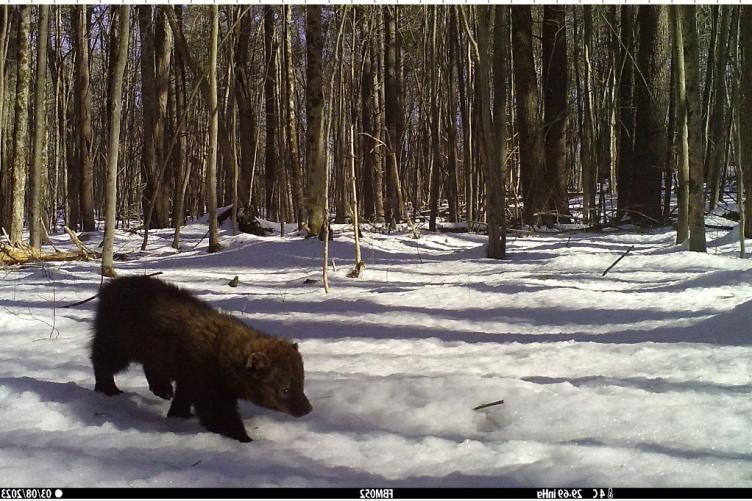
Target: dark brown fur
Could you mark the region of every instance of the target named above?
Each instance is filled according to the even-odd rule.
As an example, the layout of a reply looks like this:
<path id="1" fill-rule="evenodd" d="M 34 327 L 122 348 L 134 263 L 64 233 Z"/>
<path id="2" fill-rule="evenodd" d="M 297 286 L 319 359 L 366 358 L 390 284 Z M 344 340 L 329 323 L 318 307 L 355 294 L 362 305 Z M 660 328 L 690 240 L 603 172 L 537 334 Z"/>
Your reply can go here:
<path id="1" fill-rule="evenodd" d="M 257 405 L 300 417 L 310 412 L 311 406 L 303 391 L 304 381 L 303 363 L 296 344 L 261 333 L 247 326 L 232 316 L 218 312 L 187 292 L 154 278 L 142 277 L 126 277 L 113 280 L 102 288 L 96 316 L 91 356 L 96 380 L 95 390 L 110 396 L 121 393 L 114 381 L 114 374 L 126 369 L 131 362 L 141 363 L 151 391 L 163 399 L 173 398 L 168 417 L 190 417 L 192 404 L 201 424 L 209 430 L 245 442 L 250 441 L 238 412 L 237 399 L 249 400 Z M 177 384 L 173 395 L 172 381 Z"/>

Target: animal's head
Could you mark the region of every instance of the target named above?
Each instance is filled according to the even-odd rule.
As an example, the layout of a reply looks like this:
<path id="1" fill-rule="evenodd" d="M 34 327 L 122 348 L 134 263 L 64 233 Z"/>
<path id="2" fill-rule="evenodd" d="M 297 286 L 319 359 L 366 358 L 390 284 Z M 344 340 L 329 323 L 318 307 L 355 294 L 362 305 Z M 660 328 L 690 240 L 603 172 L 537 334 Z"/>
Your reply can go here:
<path id="1" fill-rule="evenodd" d="M 242 398 L 246 399 L 257 405 L 289 414 L 296 417 L 300 417 L 309 413 L 313 409 L 304 393 L 304 373 L 303 362 L 296 343 L 274 339 L 263 343 L 254 343 L 245 360 L 246 382 Z"/>

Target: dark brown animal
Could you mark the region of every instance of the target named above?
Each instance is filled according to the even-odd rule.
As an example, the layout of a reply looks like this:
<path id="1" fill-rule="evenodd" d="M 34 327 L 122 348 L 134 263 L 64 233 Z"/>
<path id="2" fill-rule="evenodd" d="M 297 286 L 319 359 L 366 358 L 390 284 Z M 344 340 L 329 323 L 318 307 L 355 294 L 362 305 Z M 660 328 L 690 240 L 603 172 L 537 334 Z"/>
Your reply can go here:
<path id="1" fill-rule="evenodd" d="M 296 344 L 261 333 L 249 327 L 230 315 L 218 312 L 187 292 L 154 278 L 144 277 L 115 278 L 101 289 L 91 353 L 96 382 L 95 390 L 110 396 L 122 393 L 115 384 L 113 375 L 126 369 L 131 362 L 141 363 L 151 391 L 160 398 L 173 399 L 168 413 L 170 417 L 190 417 L 192 404 L 201 423 L 208 430 L 245 442 L 250 441 L 238 412 L 237 399 L 249 400 L 257 405 L 299 417 L 310 413 L 311 406 L 303 391 L 304 383 L 303 363 Z M 172 381 L 177 384 L 173 395 Z"/>

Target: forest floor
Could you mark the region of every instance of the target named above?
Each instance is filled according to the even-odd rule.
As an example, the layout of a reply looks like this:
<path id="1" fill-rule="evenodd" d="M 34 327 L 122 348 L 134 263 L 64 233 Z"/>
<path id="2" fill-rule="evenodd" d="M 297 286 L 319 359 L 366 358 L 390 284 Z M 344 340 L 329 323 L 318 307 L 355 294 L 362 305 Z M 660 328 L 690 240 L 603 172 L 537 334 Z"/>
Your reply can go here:
<path id="1" fill-rule="evenodd" d="M 70 309 L 62 306 L 96 295 L 100 282 L 98 261 L 54 263 L 0 269 L 0 469 L 4 486 L 380 486 L 631 486 L 752 486 L 752 260 L 739 258 L 737 231 L 708 230 L 708 254 L 691 253 L 674 244 L 674 231 L 539 234 L 509 239 L 507 261 L 485 259 L 483 235 L 424 233 L 417 241 L 408 234 L 364 232 L 362 242 L 366 270 L 360 279 L 346 278 L 353 264 L 353 228 L 341 227 L 330 247 L 336 266 L 328 295 L 320 288 L 322 242 L 293 235 L 231 236 L 225 226 L 221 233 L 222 253 L 206 254 L 205 225 L 192 223 L 183 229 L 184 251 L 171 249 L 171 230 L 154 231 L 148 252 L 140 252 L 140 236 L 119 231 L 115 248 L 129 258 L 116 264 L 121 276 L 163 271 L 161 278 L 194 292 L 200 298 L 269 333 L 299 341 L 306 368 L 306 390 L 314 411 L 300 420 L 242 403 L 241 413 L 253 442 L 245 445 L 202 430 L 197 421 L 165 419 L 169 403 L 151 395 L 139 366 L 115 378 L 126 393 L 111 399 L 95 392 L 88 348 L 96 300 Z M 602 272 L 631 246 L 635 248 L 603 277 Z M 503 399 L 504 403 L 475 411 L 474 406 Z M 66 236 L 59 236 L 55 245 L 65 247 Z M 94 248 L 102 236 L 96 234 L 89 245 Z M 226 285 L 237 274 L 238 287 Z"/>

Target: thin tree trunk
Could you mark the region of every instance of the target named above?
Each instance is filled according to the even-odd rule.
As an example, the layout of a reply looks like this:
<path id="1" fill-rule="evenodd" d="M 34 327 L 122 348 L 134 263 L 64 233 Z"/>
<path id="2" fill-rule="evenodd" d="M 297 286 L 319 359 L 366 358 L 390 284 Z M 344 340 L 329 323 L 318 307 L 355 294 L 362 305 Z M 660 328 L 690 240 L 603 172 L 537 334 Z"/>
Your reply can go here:
<path id="1" fill-rule="evenodd" d="M 431 117 L 431 171 L 429 204 L 430 210 L 429 231 L 437 231 L 436 220 L 438 215 L 439 195 L 442 168 L 440 142 L 440 114 L 438 102 L 440 76 L 438 70 L 437 26 L 438 22 L 438 6 L 432 6 L 431 11 L 431 27 L 430 36 L 431 56 L 429 64 L 430 68 L 431 96 L 430 95 Z"/>
<path id="2" fill-rule="evenodd" d="M 704 218 L 703 173 L 702 113 L 700 95 L 699 59 L 696 6 L 683 6 L 680 11 L 683 18 L 682 26 L 683 30 L 686 85 L 686 107 L 688 132 L 689 177 L 688 190 L 689 207 L 688 211 L 689 245 L 689 251 L 706 252 L 706 243 Z"/>
<path id="3" fill-rule="evenodd" d="M 378 30 L 379 23 L 376 21 L 375 34 L 375 39 L 370 48 L 370 57 L 374 63 L 372 89 L 372 108 L 374 115 L 372 131 L 373 131 L 374 143 L 372 150 L 373 160 L 373 180 L 375 215 L 373 220 L 377 223 L 384 223 L 385 219 L 384 192 L 384 175 L 385 155 L 388 155 L 388 147 L 384 147 L 386 139 L 383 134 L 384 128 L 383 86 L 383 80 L 379 76 L 384 74 L 381 62 L 383 58 L 383 46 L 380 40 L 381 36 Z M 377 20 L 381 9 L 376 9 L 375 14 Z"/>
<path id="4" fill-rule="evenodd" d="M 94 210 L 94 163 L 92 147 L 93 135 L 91 116 L 91 90 L 89 68 L 89 38 L 90 10 L 85 6 L 76 6 L 75 16 L 76 26 L 76 110 L 78 125 L 78 142 L 79 146 L 78 157 L 80 172 L 80 214 L 83 231 L 94 231 L 95 227 Z"/>
<path id="5" fill-rule="evenodd" d="M 209 215 L 209 252 L 215 252 L 221 249 L 218 239 L 217 204 L 216 195 L 219 115 L 217 88 L 217 62 L 219 17 L 217 5 L 212 5 L 210 50 L 209 63 L 209 109 L 210 113 L 209 130 L 209 143 L 208 166 L 206 176 L 206 192 Z"/>
<path id="6" fill-rule="evenodd" d="M 307 213 L 310 234 L 322 236 L 328 229 L 326 209 L 327 203 L 327 173 L 325 151 L 325 132 L 323 126 L 323 90 L 322 77 L 323 69 L 322 64 L 323 42 L 321 27 L 321 5 L 307 5 L 306 10 L 306 51 L 307 55 L 306 76 L 306 114 L 307 118 L 306 145 L 306 158 L 309 183 Z"/>
<path id="7" fill-rule="evenodd" d="M 286 115 L 287 136 L 289 147 L 289 157 L 293 195 L 293 203 L 296 211 L 295 215 L 298 225 L 298 229 L 302 229 L 305 221 L 305 210 L 303 196 L 303 189 L 298 140 L 298 128 L 296 96 L 295 69 L 293 55 L 291 30 L 293 23 L 291 6 L 288 5 L 284 7 L 284 55 L 285 71 Z"/>
<path id="8" fill-rule="evenodd" d="M 276 49 L 274 42 L 274 10 L 267 4 L 264 8 L 264 40 L 266 72 L 264 83 L 264 95 L 266 118 L 265 167 L 265 203 L 268 219 L 273 220 L 278 220 L 278 204 L 274 199 L 275 190 L 279 189 L 277 178 L 277 147 L 276 142 L 277 116 L 275 112 L 275 105 Z"/>
<path id="9" fill-rule="evenodd" d="M 679 148 L 679 184 L 678 195 L 679 205 L 676 242 L 681 243 L 688 239 L 689 233 L 689 227 L 688 223 L 689 211 L 688 185 L 689 181 L 689 154 L 686 93 L 686 77 L 685 70 L 682 10 L 684 7 L 680 6 L 672 10 L 672 16 L 674 38 L 673 43 L 674 52 L 673 56 L 676 69 L 676 107 L 680 141 Z"/>
<path id="10" fill-rule="evenodd" d="M 633 185 L 634 125 L 633 94 L 634 57 L 634 7 L 629 5 L 622 5 L 621 10 L 622 29 L 621 34 L 621 55 L 619 65 L 620 76 L 618 102 L 619 112 L 619 138 L 617 172 L 618 200 L 618 209 L 622 210 L 630 207 L 632 198 L 631 193 Z"/>
<path id="11" fill-rule="evenodd" d="M 46 166 L 43 162 L 43 150 L 47 125 L 46 120 L 47 57 L 47 51 L 49 36 L 49 5 L 39 5 L 39 19 L 36 72 L 37 76 L 35 88 L 34 103 L 35 116 L 34 121 L 34 134 L 33 161 L 31 169 L 31 214 L 29 222 L 30 234 L 30 245 L 39 250 L 42 238 L 42 202 L 46 177 Z"/>
<path id="12" fill-rule="evenodd" d="M 22 5 L 18 7 L 19 18 L 16 42 L 16 85 L 13 136 L 12 176 L 11 217 L 9 233 L 9 238 L 11 245 L 21 245 L 23 230 L 26 181 L 28 171 L 27 160 L 27 150 L 29 87 L 30 74 L 29 47 L 30 20 L 31 7 L 27 5 Z"/>
<path id="13" fill-rule="evenodd" d="M 550 201 L 550 207 L 563 216 L 569 213 L 568 205 L 566 175 L 566 141 L 568 88 L 566 31 L 565 22 L 565 7 L 557 5 L 545 5 L 543 9 L 543 63 L 544 107 L 546 170 L 546 180 L 549 185 L 547 197 Z"/>
<path id="14" fill-rule="evenodd" d="M 725 71 L 728 52 L 728 40 L 730 32 L 732 6 L 722 5 L 720 9 L 720 27 L 715 52 L 715 61 L 716 65 L 713 72 L 713 101 L 712 109 L 709 113 L 710 117 L 710 126 L 709 135 L 707 139 L 705 165 L 709 210 L 713 210 L 720 198 L 721 192 L 720 182 L 723 165 L 723 159 L 726 149 L 728 137 L 725 133 L 726 113 Z"/>
<path id="15" fill-rule="evenodd" d="M 385 123 L 387 134 L 389 150 L 387 160 L 387 195 L 389 212 L 387 218 L 391 225 L 404 220 L 398 161 L 401 148 L 401 140 L 399 133 L 401 114 L 398 76 L 397 45 L 396 5 L 382 7 L 384 16 L 384 64 L 385 84 L 384 88 L 385 98 Z"/>
<path id="16" fill-rule="evenodd" d="M 113 259 L 113 251 L 116 220 L 117 186 L 117 172 L 121 117 L 123 78 L 128 57 L 130 7 L 126 5 L 118 7 L 118 20 L 117 31 L 113 22 L 112 30 L 113 34 L 112 39 L 117 38 L 117 43 L 112 50 L 110 63 L 114 68 L 111 90 L 109 117 L 109 131 L 106 168 L 107 176 L 107 189 L 105 203 L 105 229 L 102 256 L 101 269 L 102 276 L 116 277 Z"/>
<path id="17" fill-rule="evenodd" d="M 514 62 L 513 72 L 517 99 L 517 119 L 519 143 L 520 168 L 522 180 L 522 192 L 524 201 L 523 220 L 527 225 L 541 224 L 541 213 L 546 211 L 544 178 L 545 160 L 542 132 L 539 121 L 538 107 L 537 77 L 534 63 L 532 41 L 532 22 L 531 7 L 527 5 L 515 5 L 511 7 L 512 31 L 512 43 Z M 546 217 L 546 223 L 551 218 Z"/>

